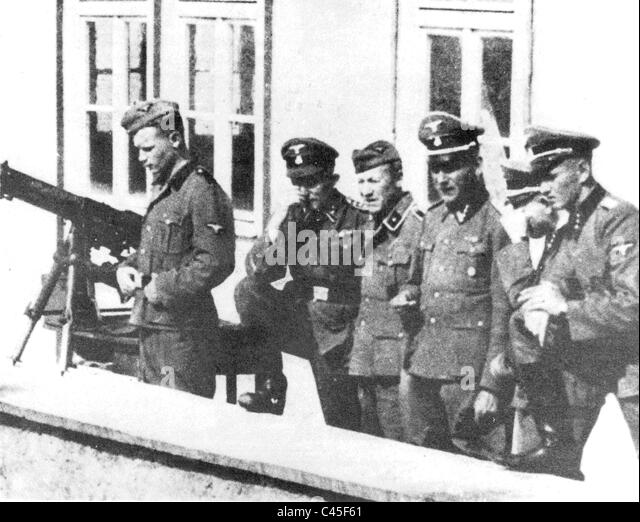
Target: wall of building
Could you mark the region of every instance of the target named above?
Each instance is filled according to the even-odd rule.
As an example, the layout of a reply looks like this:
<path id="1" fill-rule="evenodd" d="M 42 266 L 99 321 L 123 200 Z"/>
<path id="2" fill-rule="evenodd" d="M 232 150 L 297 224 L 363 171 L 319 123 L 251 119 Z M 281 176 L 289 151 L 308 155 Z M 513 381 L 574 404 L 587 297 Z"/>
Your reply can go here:
<path id="1" fill-rule="evenodd" d="M 353 149 L 360 148 L 377 139 L 393 140 L 395 2 L 387 0 L 276 0 L 273 9 L 273 43 L 271 153 L 272 177 L 271 191 L 273 205 L 277 206 L 290 192 L 282 189 L 289 186 L 280 152 L 281 145 L 289 138 L 303 136 L 315 136 L 334 146 L 340 153 L 336 170 L 343 176 L 339 186 L 349 193 L 355 193 L 352 175 L 351 153 Z"/>
<path id="2" fill-rule="evenodd" d="M 56 1 L 25 0 L 16 8 L 15 3 L 3 2 L 0 6 L 0 108 L 0 161 L 8 161 L 10 166 L 51 183 L 56 184 Z M 56 221 L 53 216 L 17 200 L 11 201 L 0 200 L 0 242 L 2 249 L 0 256 L 0 329 L 2 342 L 0 352 L 13 349 L 16 340 L 22 333 L 25 305 L 34 297 L 40 286 L 40 275 L 47 272 L 51 264 L 56 242 Z M 52 333 L 38 329 L 32 346 L 47 346 L 47 356 L 53 356 L 53 342 L 38 343 L 38 337 L 53 341 Z M 32 358 L 35 353 L 29 352 L 25 355 Z"/>
<path id="3" fill-rule="evenodd" d="M 611 0 L 607 2 L 600 0 L 534 0 L 534 44 L 532 98 L 532 121 L 536 123 L 584 131 L 601 138 L 602 144 L 595 154 L 594 163 L 595 176 L 613 192 L 638 205 L 638 3 L 625 0 Z"/>
<path id="4" fill-rule="evenodd" d="M 338 187 L 350 194 L 355 195 L 350 152 L 376 139 L 394 140 L 394 109 L 407 126 L 397 128 L 397 146 L 404 157 L 407 186 L 419 192 L 424 158 L 415 134 L 425 108 L 406 92 L 395 107 L 395 1 L 386 0 L 276 0 L 273 7 L 273 60 L 271 94 L 271 190 L 272 209 L 292 195 L 280 154 L 281 143 L 294 136 L 316 136 L 335 146 L 340 152 L 336 170 L 343 175 Z M 593 133 L 603 140 L 595 159 L 596 176 L 613 192 L 638 204 L 638 80 L 637 3 L 626 0 L 534 0 L 533 72 L 531 105 L 533 122 Z M 24 0 L 19 10 L 9 3 L 0 3 L 0 69 L 3 79 L 0 85 L 0 161 L 7 159 L 12 166 L 55 184 L 56 176 L 56 1 Z M 7 298 L 0 299 L 0 331 L 8 332 L 39 285 L 39 275 L 47 271 L 55 243 L 55 218 L 19 202 L 0 201 L 0 216 L 3 253 L 0 257 L 0 287 Z M 407 40 L 400 45 L 417 52 L 403 54 L 404 70 L 415 71 L 399 81 L 398 88 L 417 92 L 415 84 L 423 84 L 418 73 L 424 62 L 423 42 L 417 32 L 410 32 Z M 220 290 L 222 309 L 231 309 L 233 281 L 242 276 L 242 253 L 236 278 Z"/>

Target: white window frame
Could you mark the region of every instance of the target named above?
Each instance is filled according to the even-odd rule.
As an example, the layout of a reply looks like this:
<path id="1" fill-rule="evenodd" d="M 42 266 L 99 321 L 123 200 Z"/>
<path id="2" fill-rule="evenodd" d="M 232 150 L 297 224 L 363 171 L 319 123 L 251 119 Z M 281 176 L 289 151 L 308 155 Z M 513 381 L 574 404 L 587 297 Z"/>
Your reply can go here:
<path id="1" fill-rule="evenodd" d="M 85 1 L 67 0 L 65 4 L 63 53 L 64 57 L 64 140 L 65 147 L 64 184 L 68 190 L 97 199 L 118 208 L 145 212 L 150 192 L 151 180 L 147 178 L 147 193 L 129 193 L 129 137 L 119 123 L 129 103 L 128 69 L 129 65 L 127 22 L 146 23 L 147 43 L 147 99 L 153 98 L 154 42 L 154 0 Z M 87 22 L 106 17 L 113 22 L 112 57 L 112 104 L 107 107 L 88 103 L 89 90 Z M 87 113 L 92 112 L 108 112 L 112 115 L 113 159 L 112 191 L 108 192 L 92 185 L 90 178 L 89 135 Z"/>
<path id="2" fill-rule="evenodd" d="M 264 0 L 248 1 L 231 0 L 208 2 L 170 0 L 163 8 L 163 27 L 161 71 L 161 91 L 164 97 L 179 100 L 184 119 L 198 117 L 214 122 L 214 176 L 228 194 L 232 195 L 232 135 L 231 124 L 236 123 L 245 123 L 254 125 L 254 194 L 252 211 L 234 209 L 237 236 L 252 237 L 262 232 L 264 211 L 264 67 L 265 9 Z M 214 89 L 213 98 L 214 111 L 210 113 L 189 110 L 189 52 L 188 27 L 194 24 L 213 24 L 215 44 L 214 69 L 216 74 L 215 83 L 225 88 Z M 232 113 L 231 85 L 233 72 L 232 37 L 231 25 L 248 25 L 254 27 L 255 52 L 254 103 L 252 116 Z M 166 76 L 178 74 L 182 81 L 176 82 Z"/>
<path id="3" fill-rule="evenodd" d="M 502 144 L 510 146 L 511 157 L 520 157 L 523 153 L 522 135 L 525 128 L 530 122 L 532 31 L 532 0 L 493 1 L 481 0 L 403 0 L 399 5 L 398 76 L 396 125 L 398 144 L 406 144 L 403 151 L 408 158 L 406 172 L 410 173 L 408 182 L 420 198 L 426 200 L 426 184 L 424 180 L 426 165 L 425 150 L 417 140 L 417 132 L 420 119 L 430 108 L 430 62 L 429 35 L 457 36 L 461 39 L 462 62 L 461 117 L 472 123 L 480 121 L 482 64 L 482 37 L 510 38 L 513 42 L 512 63 L 510 123 L 510 136 L 502 139 Z"/>
<path id="4" fill-rule="evenodd" d="M 216 61 L 227 61 L 222 68 L 228 76 L 220 81 L 230 83 L 232 75 L 231 36 L 229 21 L 254 27 L 255 51 L 255 89 L 253 115 L 229 113 L 207 115 L 214 123 L 215 146 L 214 153 L 214 175 L 223 188 L 231 196 L 232 172 L 231 123 L 246 123 L 254 125 L 255 149 L 253 211 L 235 209 L 236 231 L 239 236 L 251 237 L 261 233 L 264 224 L 265 208 L 265 108 L 264 70 L 265 64 L 265 0 L 226 0 L 204 1 L 162 0 L 159 20 L 155 19 L 155 0 L 66 0 L 64 16 L 64 144 L 65 148 L 64 185 L 71 191 L 94 198 L 116 207 L 144 212 L 149 201 L 151 180 L 147 178 L 147 194 L 130 194 L 128 188 L 128 134 L 118 125 L 128 105 L 126 30 L 126 21 L 146 22 L 147 35 L 147 99 L 152 99 L 157 91 L 161 98 L 179 101 L 184 119 L 204 114 L 188 110 L 188 49 L 187 28 L 190 23 L 214 23 L 222 45 L 216 47 Z M 102 107 L 89 104 L 88 49 L 86 38 L 86 22 L 99 17 L 108 17 L 114 20 L 112 57 L 113 81 L 112 106 Z M 94 187 L 90 180 L 89 136 L 87 111 L 108 111 L 112 113 L 113 157 L 113 184 L 110 192 Z M 231 92 L 226 89 L 216 89 L 214 106 L 231 107 Z M 156 50 L 156 23 L 160 24 L 160 49 Z M 154 62 L 155 55 L 160 55 L 159 78 L 155 74 L 157 66 Z M 177 74 L 183 81 L 176 81 Z"/>

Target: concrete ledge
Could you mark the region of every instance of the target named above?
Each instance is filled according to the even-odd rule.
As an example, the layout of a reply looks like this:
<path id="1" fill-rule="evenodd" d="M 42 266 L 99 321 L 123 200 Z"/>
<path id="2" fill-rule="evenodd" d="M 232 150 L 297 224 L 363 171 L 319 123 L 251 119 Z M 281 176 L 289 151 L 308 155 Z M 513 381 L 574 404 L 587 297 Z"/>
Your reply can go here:
<path id="1" fill-rule="evenodd" d="M 3 363 L 0 367 L 0 411 L 36 422 L 230 468 L 235 468 L 350 496 L 379 501 L 468 500 L 593 500 L 592 493 L 581 483 L 544 475 L 532 475 L 510 472 L 494 464 L 411 446 L 311 423 L 298 422 L 292 418 L 248 413 L 238 407 L 163 388 L 145 385 L 130 378 L 98 370 L 76 369 L 60 378 L 53 372 L 13 366 Z"/>

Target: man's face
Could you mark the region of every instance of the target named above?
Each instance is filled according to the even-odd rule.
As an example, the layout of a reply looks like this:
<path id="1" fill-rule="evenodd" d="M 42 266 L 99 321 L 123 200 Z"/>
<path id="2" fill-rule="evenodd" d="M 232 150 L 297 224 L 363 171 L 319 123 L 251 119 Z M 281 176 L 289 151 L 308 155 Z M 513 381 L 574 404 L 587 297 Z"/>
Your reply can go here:
<path id="1" fill-rule="evenodd" d="M 555 228 L 557 221 L 557 213 L 546 197 L 542 194 L 537 196 L 525 205 L 522 209 L 526 219 L 527 225 L 528 235 L 535 238 L 544 236 L 552 232 Z"/>
<path id="2" fill-rule="evenodd" d="M 382 165 L 361 173 L 356 174 L 357 183 L 360 195 L 363 202 L 369 212 L 376 213 L 380 212 L 386 205 L 389 200 L 397 193 L 399 189 L 391 174 L 389 165 Z"/>
<path id="3" fill-rule="evenodd" d="M 478 157 L 472 154 L 464 153 L 455 153 L 451 154 L 437 155 L 429 158 L 429 170 L 437 190 L 445 204 L 451 205 L 459 201 L 466 193 L 476 173 L 479 163 Z"/>
<path id="4" fill-rule="evenodd" d="M 335 182 L 332 178 L 328 178 L 320 174 L 315 175 L 306 176 L 293 180 L 293 184 L 296 190 L 299 201 L 303 205 L 312 209 L 317 210 L 324 208 L 327 201 L 332 191 Z"/>
<path id="5" fill-rule="evenodd" d="M 543 192 L 556 210 L 561 209 L 570 209 L 577 203 L 582 191 L 582 183 L 585 178 L 585 164 L 584 160 L 569 159 L 558 165 L 549 172 L 541 187 Z"/>
<path id="6" fill-rule="evenodd" d="M 179 156 L 178 151 L 179 144 L 177 138 L 173 140 L 159 129 L 155 127 L 146 127 L 139 130 L 135 135 L 133 139 L 133 144 L 138 150 L 138 158 L 140 162 L 145 168 L 147 172 L 151 174 L 154 184 L 161 184 L 165 182 Z"/>

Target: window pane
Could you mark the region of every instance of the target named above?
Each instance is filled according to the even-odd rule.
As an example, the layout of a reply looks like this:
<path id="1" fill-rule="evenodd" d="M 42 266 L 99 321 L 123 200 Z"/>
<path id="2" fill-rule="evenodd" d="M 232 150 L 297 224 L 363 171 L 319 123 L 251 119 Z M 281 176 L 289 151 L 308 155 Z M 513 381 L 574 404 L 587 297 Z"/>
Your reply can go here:
<path id="1" fill-rule="evenodd" d="M 243 25 L 241 26 L 233 26 L 233 79 L 232 90 L 233 108 L 235 113 L 240 114 L 249 115 L 253 114 L 254 108 L 255 47 L 254 34 L 254 27 Z"/>
<path id="2" fill-rule="evenodd" d="M 112 115 L 109 113 L 102 113 L 88 112 L 89 135 L 90 179 L 92 184 L 102 189 L 111 190 L 112 186 L 112 175 L 113 165 L 112 148 L 113 144 L 112 129 Z"/>
<path id="3" fill-rule="evenodd" d="M 89 50 L 89 100 L 91 104 L 108 105 L 112 104 L 112 24 L 110 19 L 92 21 L 87 23 Z"/>
<path id="4" fill-rule="evenodd" d="M 128 188 L 130 193 L 145 193 L 147 184 L 146 179 L 146 172 L 142 164 L 138 160 L 138 149 L 133 144 L 133 140 L 132 136 L 129 140 L 129 150 L 128 173 L 129 171 Z"/>
<path id="5" fill-rule="evenodd" d="M 189 25 L 189 109 L 208 112 L 213 112 L 214 74 L 213 66 L 214 46 L 214 27 L 210 24 L 203 24 L 199 25 Z"/>
<path id="6" fill-rule="evenodd" d="M 444 111 L 457 116 L 461 115 L 461 68 L 462 62 L 460 41 L 457 37 L 443 36 L 429 36 L 431 47 L 431 63 L 430 110 Z"/>
<path id="7" fill-rule="evenodd" d="M 483 102 L 495 117 L 501 136 L 506 137 L 510 135 L 511 82 L 512 64 L 512 39 L 500 38 L 483 38 Z"/>
<path id="8" fill-rule="evenodd" d="M 190 152 L 196 157 L 198 162 L 212 173 L 214 173 L 214 165 L 213 161 L 214 153 L 214 126 L 213 122 L 197 119 L 188 118 L 188 136 Z"/>
<path id="9" fill-rule="evenodd" d="M 147 79 L 147 46 L 146 23 L 127 23 L 128 35 L 129 61 L 129 103 L 146 99 Z"/>
<path id="10" fill-rule="evenodd" d="M 254 168 L 255 152 L 254 125 L 248 124 L 232 123 L 232 199 L 234 208 L 245 210 L 253 210 L 254 196 Z"/>

